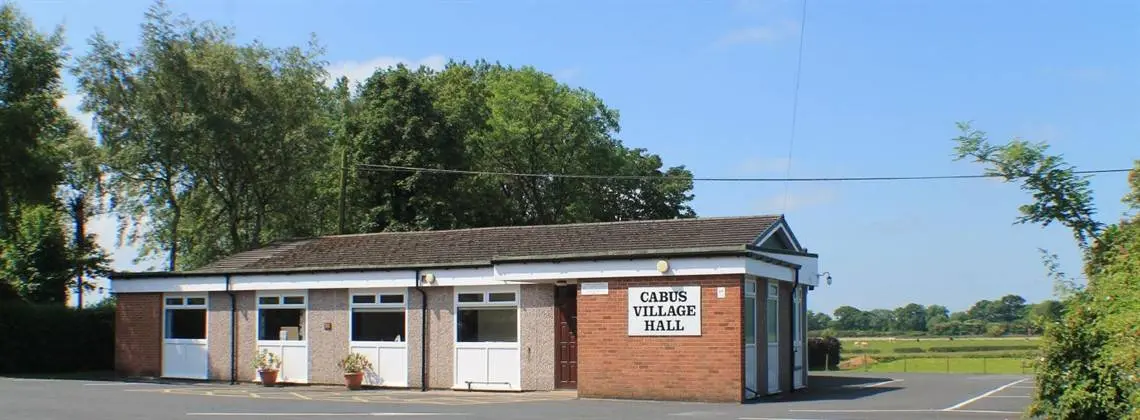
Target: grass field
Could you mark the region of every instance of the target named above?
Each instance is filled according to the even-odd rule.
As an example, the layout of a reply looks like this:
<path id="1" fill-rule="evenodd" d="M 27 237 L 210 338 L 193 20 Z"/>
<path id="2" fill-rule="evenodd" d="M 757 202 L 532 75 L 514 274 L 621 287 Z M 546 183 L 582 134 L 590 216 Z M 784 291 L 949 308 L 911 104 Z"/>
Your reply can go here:
<path id="1" fill-rule="evenodd" d="M 1006 374 L 1031 372 L 1033 359 L 1039 342 L 1037 338 L 1018 337 L 1014 338 L 960 338 L 951 340 L 947 338 L 911 338 L 890 340 L 876 339 L 842 339 L 842 356 L 841 369 L 875 372 L 899 372 L 992 373 Z"/>

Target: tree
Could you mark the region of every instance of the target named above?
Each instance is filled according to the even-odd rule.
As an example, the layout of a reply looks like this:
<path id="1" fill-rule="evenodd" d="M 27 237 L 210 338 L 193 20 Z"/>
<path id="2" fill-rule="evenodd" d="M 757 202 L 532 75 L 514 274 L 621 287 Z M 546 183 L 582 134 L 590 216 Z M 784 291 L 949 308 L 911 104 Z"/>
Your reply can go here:
<path id="1" fill-rule="evenodd" d="M 826 329 L 830 327 L 833 319 L 825 313 L 814 312 L 809 310 L 807 311 L 808 327 L 809 331 L 818 331 Z"/>
<path id="2" fill-rule="evenodd" d="M 873 310 L 866 312 L 868 323 L 868 329 L 876 331 L 890 331 L 896 323 L 895 315 L 893 311 L 888 309 L 873 309 Z"/>
<path id="3" fill-rule="evenodd" d="M 34 303 L 63 304 L 67 302 L 67 292 L 73 278 L 73 267 L 64 231 L 61 225 L 61 215 L 50 206 L 39 205 L 24 208 L 20 214 L 21 218 L 7 239 L 0 239 L 0 280 L 9 285 L 23 300 Z"/>
<path id="4" fill-rule="evenodd" d="M 1034 203 L 1021 207 L 1020 223 L 1059 223 L 1069 228 L 1081 249 L 1088 281 L 1086 287 L 1068 289 L 1060 322 L 1046 325 L 1036 377 L 1034 398 L 1027 415 L 1052 418 L 1136 418 L 1140 404 L 1140 383 L 1134 375 L 1140 365 L 1140 337 L 1134 331 L 1140 324 L 1140 260 L 1134 256 L 1140 255 L 1140 214 L 1107 227 L 1096 219 L 1088 179 L 1075 176 L 1073 168 L 1060 157 L 1046 154 L 1047 145 L 1016 140 L 1000 146 L 991 145 L 982 133 L 960 124 L 964 134 L 956 139 L 959 158 L 969 156 L 987 165 L 986 172 L 1001 176 L 1007 181 L 1017 181 L 1034 196 Z M 1123 199 L 1135 210 L 1140 208 L 1140 160 L 1129 175 L 1130 192 Z M 1046 267 L 1056 283 L 1063 288 L 1068 283 L 1051 256 L 1046 253 Z"/>
<path id="5" fill-rule="evenodd" d="M 895 322 L 894 329 L 901 331 L 927 331 L 927 314 L 926 309 L 921 305 L 915 303 L 911 303 L 902 307 L 895 309 L 894 314 Z"/>
<path id="6" fill-rule="evenodd" d="M 928 325 L 935 324 L 948 321 L 950 312 L 945 306 L 939 305 L 930 305 L 926 307 L 926 318 Z"/>
<path id="7" fill-rule="evenodd" d="M 1023 318 L 1026 314 L 1027 307 L 1025 299 L 1020 296 L 1011 294 L 1003 297 L 998 301 L 995 310 L 996 314 L 996 318 L 1002 322 L 1010 323 Z"/>
<path id="8" fill-rule="evenodd" d="M 77 307 L 82 307 L 83 292 L 94 290 L 94 285 L 84 281 L 85 278 L 106 275 L 109 271 L 109 262 L 106 254 L 97 243 L 93 234 L 87 233 L 86 226 L 90 218 L 102 210 L 102 161 L 101 151 L 92 139 L 75 125 L 65 143 L 61 145 L 61 154 L 63 158 L 61 185 L 57 188 L 57 194 L 64 211 L 71 222 L 72 240 L 69 244 L 77 295 Z"/>
<path id="9" fill-rule="evenodd" d="M 58 29 L 50 35 L 37 32 L 32 22 L 24 17 L 12 3 L 4 3 L 0 8 L 0 63 L 4 64 L 0 76 L 0 176 L 0 239 L 7 238 L 20 216 L 20 206 L 48 205 L 53 202 L 55 187 L 60 178 L 58 156 L 54 147 L 68 136 L 66 113 L 57 103 L 63 96 L 60 77 L 64 57 L 61 49 L 63 41 L 62 30 Z"/>
<path id="10" fill-rule="evenodd" d="M 857 308 L 845 305 L 835 309 L 833 313 L 835 321 L 834 322 L 836 329 L 849 331 L 860 330 L 866 330 L 870 329 L 868 315 Z"/>

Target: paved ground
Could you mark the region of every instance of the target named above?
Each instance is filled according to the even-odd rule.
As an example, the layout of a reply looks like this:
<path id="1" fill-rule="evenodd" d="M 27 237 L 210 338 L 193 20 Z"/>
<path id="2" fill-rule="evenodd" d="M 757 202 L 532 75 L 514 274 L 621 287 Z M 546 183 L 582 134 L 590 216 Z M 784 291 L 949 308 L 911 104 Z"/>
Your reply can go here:
<path id="1" fill-rule="evenodd" d="M 811 377 L 811 388 L 779 399 L 768 399 L 746 404 L 716 404 L 578 399 L 574 393 L 560 392 L 525 393 L 433 392 L 374 390 L 348 392 L 338 387 L 288 387 L 268 388 L 250 385 L 188 384 L 154 384 L 101 381 L 0 378 L 0 418 L 57 420 L 196 419 L 358 418 L 379 417 L 407 418 L 536 419 L 654 419 L 687 418 L 743 420 L 802 420 L 913 419 L 1017 419 L 1029 401 L 1033 379 L 1023 376 L 987 375 L 897 374 L 885 375 L 837 374 Z"/>

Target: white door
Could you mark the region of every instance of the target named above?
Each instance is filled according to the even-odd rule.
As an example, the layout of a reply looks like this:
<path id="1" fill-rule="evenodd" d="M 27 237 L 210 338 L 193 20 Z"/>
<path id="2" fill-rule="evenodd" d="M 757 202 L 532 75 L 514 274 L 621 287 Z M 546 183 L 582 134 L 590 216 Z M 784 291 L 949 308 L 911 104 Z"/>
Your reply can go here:
<path id="1" fill-rule="evenodd" d="M 804 352 L 802 322 L 803 310 L 802 287 L 797 287 L 794 292 L 793 297 L 793 302 L 794 312 L 792 329 L 794 338 L 793 345 L 794 370 L 793 379 L 793 385 L 796 390 L 804 387 L 804 377 L 806 372 L 804 370 Z"/>
<path id="2" fill-rule="evenodd" d="M 162 376 L 169 378 L 208 379 L 207 295 L 164 294 L 162 362 Z"/>
<path id="3" fill-rule="evenodd" d="M 454 387 L 458 389 L 487 390 L 521 390 L 521 354 L 519 342 L 518 304 L 519 286 L 496 286 L 473 288 L 456 288 L 455 309 L 455 344 Z"/>
<path id="4" fill-rule="evenodd" d="M 744 305 L 744 319 L 743 326 L 744 330 L 745 376 L 745 397 L 750 398 L 758 396 L 759 392 L 758 387 L 758 349 L 756 341 L 758 336 L 757 314 L 756 293 L 756 281 L 748 278 L 745 282 Z"/>
<path id="5" fill-rule="evenodd" d="M 768 284 L 768 290 L 766 304 L 766 326 L 767 352 L 768 388 L 768 393 L 777 393 L 781 391 L 779 381 L 781 366 L 779 359 L 779 316 L 780 310 L 778 290 L 778 283 L 772 282 Z"/>
<path id="6" fill-rule="evenodd" d="M 277 378 L 278 382 L 299 383 L 308 383 L 309 356 L 306 325 L 307 317 L 307 292 L 303 291 L 288 292 L 284 291 L 258 292 L 258 334 L 257 347 L 259 352 L 264 350 L 274 354 L 280 359 L 281 365 Z M 254 372 L 255 380 L 260 381 L 258 375 Z"/>

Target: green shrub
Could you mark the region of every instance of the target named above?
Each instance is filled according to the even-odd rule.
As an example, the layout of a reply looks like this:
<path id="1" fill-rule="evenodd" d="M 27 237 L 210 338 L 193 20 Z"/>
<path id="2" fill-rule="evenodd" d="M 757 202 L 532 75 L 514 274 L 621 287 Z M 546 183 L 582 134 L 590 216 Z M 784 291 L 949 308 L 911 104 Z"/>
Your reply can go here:
<path id="1" fill-rule="evenodd" d="M 1021 344 L 1017 345 L 1007 345 L 1003 346 L 997 345 L 956 346 L 932 346 L 927 351 L 934 353 L 947 353 L 970 352 L 1010 351 L 1019 350 L 1033 350 L 1038 349 L 1038 345 L 1032 344 Z"/>
<path id="2" fill-rule="evenodd" d="M 865 354 L 878 354 L 882 352 L 882 350 L 880 349 L 871 349 L 857 348 L 859 349 L 854 349 L 849 351 L 849 353 L 858 355 Z"/>
<path id="3" fill-rule="evenodd" d="M 114 357 L 114 309 L 106 307 L 80 310 L 62 306 L 41 306 L 7 301 L 0 304 L 0 373 L 52 373 L 107 370 L 113 369 Z"/>
<path id="4" fill-rule="evenodd" d="M 901 347 L 894 349 L 894 353 L 924 353 L 925 351 L 924 349 L 917 347 Z"/>

